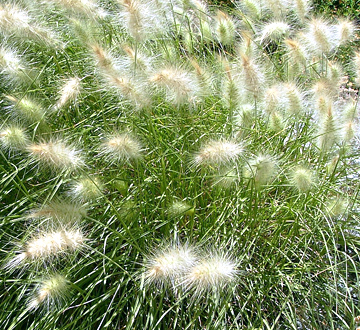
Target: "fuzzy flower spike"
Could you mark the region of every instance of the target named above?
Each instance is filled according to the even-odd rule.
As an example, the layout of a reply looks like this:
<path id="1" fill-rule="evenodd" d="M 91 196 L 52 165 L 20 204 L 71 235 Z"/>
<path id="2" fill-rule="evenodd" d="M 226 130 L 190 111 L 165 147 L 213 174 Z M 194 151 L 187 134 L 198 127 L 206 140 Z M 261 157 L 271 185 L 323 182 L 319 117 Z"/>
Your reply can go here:
<path id="1" fill-rule="evenodd" d="M 100 148 L 100 155 L 105 156 L 107 160 L 111 163 L 125 162 L 136 161 L 141 158 L 143 149 L 139 141 L 127 133 L 114 133 L 111 135 L 109 135 L 107 139 L 101 144 Z"/>
<path id="2" fill-rule="evenodd" d="M 30 262 L 43 261 L 50 259 L 61 254 L 64 254 L 70 251 L 75 251 L 81 249 L 86 239 L 80 229 L 73 228 L 75 229 L 62 229 L 43 232 L 32 238 L 27 242 L 23 248 L 23 252 L 18 254 L 4 266 L 10 270 L 11 270 L 21 265 L 26 265 Z"/>
<path id="3" fill-rule="evenodd" d="M 34 296 L 29 303 L 29 309 L 36 309 L 42 305 L 44 305 L 49 308 L 53 305 L 59 304 L 68 294 L 69 287 L 69 283 L 67 279 L 63 276 L 59 274 L 56 274 L 43 280 L 39 283 L 37 292 Z"/>
<path id="4" fill-rule="evenodd" d="M 149 283 L 155 283 L 161 286 L 170 283 L 174 286 L 179 281 L 180 277 L 186 273 L 190 267 L 194 266 L 197 258 L 194 248 L 186 245 L 174 245 L 176 246 L 167 247 L 156 251 L 147 259 L 145 277 Z"/>
<path id="5" fill-rule="evenodd" d="M 193 161 L 196 166 L 212 166 L 217 167 L 228 164 L 237 160 L 242 153 L 243 149 L 239 144 L 231 141 L 223 140 L 212 140 L 207 143 L 199 150 L 195 156 Z"/>
<path id="6" fill-rule="evenodd" d="M 236 261 L 227 255 L 210 252 L 192 267 L 188 271 L 182 284 L 183 284 L 186 289 L 194 289 L 196 297 L 197 296 L 207 291 L 222 289 L 235 281 L 238 273 Z"/>
<path id="7" fill-rule="evenodd" d="M 80 155 L 80 151 L 77 150 L 71 146 L 67 145 L 64 141 L 58 140 L 53 140 L 55 141 L 44 142 L 36 144 L 32 144 L 27 147 L 27 151 L 29 152 L 31 158 L 35 161 L 39 163 L 39 165 L 44 165 L 55 170 L 75 170 L 84 166 L 84 161 Z"/>

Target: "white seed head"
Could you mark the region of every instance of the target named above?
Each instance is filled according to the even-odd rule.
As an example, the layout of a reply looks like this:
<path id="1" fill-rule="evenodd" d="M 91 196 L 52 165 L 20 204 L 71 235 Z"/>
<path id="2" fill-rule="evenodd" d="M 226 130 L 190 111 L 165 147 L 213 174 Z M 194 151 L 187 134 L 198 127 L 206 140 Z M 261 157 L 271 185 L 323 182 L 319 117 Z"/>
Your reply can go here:
<path id="1" fill-rule="evenodd" d="M 343 125 L 342 134 L 342 140 L 347 144 L 351 142 L 354 138 L 356 135 L 358 131 L 356 122 L 354 121 L 349 120 Z"/>
<path id="2" fill-rule="evenodd" d="M 233 111 L 241 104 L 242 94 L 241 86 L 241 82 L 236 75 L 235 79 L 231 72 L 231 68 L 226 64 L 225 71 L 226 69 L 226 75 L 223 80 L 221 88 L 222 92 L 222 100 L 224 104 L 224 106 Z"/>
<path id="3" fill-rule="evenodd" d="M 264 7 L 268 9 L 272 14 L 274 17 L 279 18 L 280 18 L 286 14 L 290 7 L 289 6 L 289 1 L 287 0 L 265 0 L 263 3 Z"/>
<path id="4" fill-rule="evenodd" d="M 233 20 L 229 15 L 224 12 L 220 11 L 218 11 L 217 15 L 215 18 L 215 30 L 217 39 L 222 45 L 226 46 L 230 46 L 234 44 L 235 40 L 235 24 Z"/>
<path id="5" fill-rule="evenodd" d="M 19 253 L 6 264 L 4 268 L 11 270 L 21 266 L 26 266 L 30 264 L 42 261 L 43 262 L 50 260 L 55 257 L 66 255 L 67 253 L 81 250 L 84 246 L 86 239 L 84 235 L 80 229 L 72 228 L 74 229 L 67 229 L 51 230 L 38 233 L 25 243 L 22 249 L 22 252 Z"/>
<path id="6" fill-rule="evenodd" d="M 77 77 L 72 77 L 74 78 L 69 78 L 62 87 L 59 92 L 59 99 L 55 106 L 55 109 L 59 109 L 63 107 L 72 101 L 76 101 L 81 89 L 80 86 L 80 79 Z"/>
<path id="7" fill-rule="evenodd" d="M 20 127 L 15 125 L 11 125 L 2 129 L 0 132 L 0 143 L 3 148 L 7 150 L 25 150 L 28 144 L 29 144 L 29 140 L 24 129 Z"/>
<path id="8" fill-rule="evenodd" d="M 175 105 L 180 105 L 188 103 L 194 103 L 198 94 L 199 88 L 196 77 L 191 73 L 187 71 L 177 68 L 170 68 L 166 69 L 162 69 L 150 77 L 150 82 L 164 89 L 166 93 L 167 100 Z"/>
<path id="9" fill-rule="evenodd" d="M 323 20 L 314 18 L 310 21 L 308 26 L 309 30 L 307 35 L 308 41 L 314 51 L 318 53 L 327 53 L 334 47 L 333 40 L 334 42 L 332 27 Z"/>
<path id="10" fill-rule="evenodd" d="M 192 206 L 182 201 L 177 201 L 173 203 L 172 204 L 168 209 L 167 212 L 171 217 L 180 216 L 182 216 L 187 215 L 185 216 L 190 216 L 194 214 L 195 210 L 194 206 Z"/>
<path id="11" fill-rule="evenodd" d="M 321 152 L 326 152 L 330 150 L 337 141 L 338 139 L 339 128 L 332 112 L 330 108 L 325 117 L 321 119 L 321 124 L 319 128 L 318 137 L 318 146 Z"/>
<path id="12" fill-rule="evenodd" d="M 282 86 L 278 84 L 275 85 L 270 87 L 265 90 L 264 101 L 264 109 L 266 114 L 268 115 L 278 110 L 283 107 L 285 99 L 285 95 L 283 86 Z"/>
<path id="13" fill-rule="evenodd" d="M 19 81 L 26 79 L 26 66 L 23 62 L 22 58 L 16 52 L 11 49 L 0 46 L 0 73 L 7 75 L 11 79 Z"/>
<path id="14" fill-rule="evenodd" d="M 54 223 L 74 225 L 80 222 L 82 218 L 86 216 L 87 211 L 85 206 L 81 204 L 75 203 L 71 203 L 64 201 L 57 200 L 59 201 L 52 201 L 36 209 L 32 209 L 27 216 L 27 218 L 32 219 L 46 219 L 50 220 Z"/>
<path id="15" fill-rule="evenodd" d="M 46 2 L 51 2 L 57 4 L 61 6 L 65 9 L 75 13 L 78 13 L 85 14 L 91 17 L 93 16 L 101 18 L 107 17 L 107 13 L 100 7 L 94 2 L 90 0 L 46 0 Z"/>
<path id="16" fill-rule="evenodd" d="M 19 99 L 12 96 L 6 95 L 6 99 L 13 103 L 12 109 L 15 115 L 20 119 L 32 124 L 35 123 L 44 123 L 46 118 L 46 112 L 39 103 L 25 96 L 23 98 Z"/>
<path id="17" fill-rule="evenodd" d="M 69 283 L 67 279 L 63 276 L 59 274 L 55 274 L 48 278 L 41 281 L 38 286 L 36 294 L 29 302 L 29 309 L 35 309 L 41 306 L 49 308 L 54 305 L 58 305 L 68 295 L 69 289 Z"/>
<path id="18" fill-rule="evenodd" d="M 283 131 L 285 124 L 284 119 L 281 113 L 277 111 L 273 111 L 270 115 L 269 122 L 269 126 L 270 130 L 276 133 Z"/>
<path id="19" fill-rule="evenodd" d="M 311 9 L 310 5 L 309 0 L 295 0 L 294 3 L 294 9 L 295 13 L 302 23 L 303 23 L 307 14 L 310 10 Z"/>
<path id="20" fill-rule="evenodd" d="M 330 198 L 326 204 L 326 208 L 329 213 L 332 217 L 338 217 L 344 214 L 349 206 L 349 201 L 342 197 L 338 197 L 336 198 Z"/>
<path id="21" fill-rule="evenodd" d="M 220 290 L 235 281 L 238 272 L 237 270 L 236 261 L 227 256 L 214 254 L 215 253 L 211 253 L 200 260 L 192 267 L 188 271 L 184 278 L 183 284 L 185 288 L 189 290 L 194 289 L 197 296 L 206 291 L 216 290 Z"/>
<path id="22" fill-rule="evenodd" d="M 159 285 L 173 284 L 172 286 L 179 284 L 178 282 L 183 274 L 196 263 L 197 257 L 193 247 L 188 246 L 176 245 L 176 246 L 160 249 L 147 258 L 146 263 L 146 270 L 145 274 L 146 278 L 149 283 L 153 282 Z"/>
<path id="23" fill-rule="evenodd" d="M 314 180 L 312 172 L 308 169 L 303 167 L 298 167 L 293 170 L 291 174 L 290 181 L 297 190 L 301 193 L 305 193 L 311 190 L 314 185 Z"/>
<path id="24" fill-rule="evenodd" d="M 99 155 L 104 155 L 110 163 L 121 162 L 127 162 L 136 161 L 141 159 L 143 150 L 140 142 L 131 135 L 127 133 L 114 133 L 107 138 L 101 145 L 99 149 L 100 151 Z"/>
<path id="25" fill-rule="evenodd" d="M 79 151 L 60 140 L 55 140 L 53 141 L 40 143 L 36 144 L 32 144 L 27 147 L 27 151 L 29 152 L 31 158 L 35 161 L 41 166 L 43 165 L 49 168 L 56 170 L 75 170 L 80 168 L 85 165 Z"/>
<path id="26" fill-rule="evenodd" d="M 255 112 L 254 105 L 252 104 L 243 104 L 238 107 L 234 117 L 235 125 L 239 127 L 239 129 L 241 129 L 246 130 L 251 129 L 255 121 Z"/>
<path id="27" fill-rule="evenodd" d="M 255 60 L 250 58 L 246 54 L 241 54 L 241 65 L 243 76 L 243 82 L 245 90 L 249 93 L 256 99 L 260 97 L 263 86 L 264 86 L 265 78 L 264 74 L 259 64 Z"/>
<path id="28" fill-rule="evenodd" d="M 269 40 L 278 42 L 282 39 L 289 33 L 290 29 L 290 25 L 283 21 L 273 21 L 275 22 L 268 23 L 264 25 L 261 32 L 260 41 L 262 43 L 265 41 L 269 41 Z"/>
<path id="29" fill-rule="evenodd" d="M 92 201 L 102 196 L 103 194 L 104 187 L 102 183 L 99 178 L 94 178 L 87 177 L 79 179 L 73 182 L 70 190 L 69 193 L 72 197 L 73 196 L 76 200 L 85 201 L 83 202 Z"/>
<path id="30" fill-rule="evenodd" d="M 343 19 L 339 21 L 339 23 L 335 26 L 337 34 L 337 36 L 336 37 L 339 45 L 341 45 L 349 41 L 355 37 L 355 32 L 356 28 L 354 23 L 347 19 Z"/>
<path id="31" fill-rule="evenodd" d="M 284 41 L 288 51 L 288 56 L 292 64 L 302 65 L 306 65 L 307 61 L 309 57 L 309 53 L 307 48 L 305 44 L 298 40 L 294 39 L 287 39 Z"/>
<path id="32" fill-rule="evenodd" d="M 262 7 L 260 2 L 256 0 L 242 0 L 244 1 L 239 1 L 238 4 L 240 6 L 241 10 L 249 14 L 250 17 L 259 18 L 261 17 L 262 11 Z"/>
<path id="33" fill-rule="evenodd" d="M 144 41 L 145 40 L 158 32 L 163 30 L 162 23 L 160 19 L 161 15 L 156 7 L 151 1 L 127 0 L 118 0 L 123 7 L 123 11 L 121 12 L 120 17 L 125 24 L 125 26 L 129 34 L 138 42 Z"/>
<path id="34" fill-rule="evenodd" d="M 231 141 L 221 140 L 211 140 L 204 145 L 197 153 L 194 158 L 194 164 L 197 166 L 213 166 L 217 167 L 228 164 L 234 162 L 239 158 L 242 153 L 243 149 L 239 144 Z"/>
<path id="35" fill-rule="evenodd" d="M 301 93 L 296 84 L 292 83 L 288 83 L 284 85 L 286 93 L 287 103 L 287 105 L 286 110 L 290 113 L 288 114 L 293 115 L 297 116 L 302 114 L 303 104 L 303 98 Z"/>
<path id="36" fill-rule="evenodd" d="M 45 42 L 49 46 L 55 46 L 59 45 L 59 42 L 52 31 L 36 24 L 32 22 L 33 20 L 27 11 L 21 9 L 17 6 L 13 4 L 8 4 L 3 7 L 0 6 L 0 31 L 7 35 L 15 35 L 20 38 L 25 39 L 31 38 L 36 41 Z"/>
<path id="37" fill-rule="evenodd" d="M 239 176 L 235 168 L 230 168 L 228 169 L 227 168 L 220 170 L 219 174 L 216 174 L 212 182 L 213 186 L 224 189 L 229 189 L 233 186 L 236 185 L 239 179 Z"/>
<path id="38" fill-rule="evenodd" d="M 277 170 L 277 164 L 275 160 L 271 156 L 267 155 L 260 155 L 255 158 L 250 160 L 247 165 L 244 169 L 244 177 L 246 178 L 253 179 L 256 188 L 260 188 L 264 185 L 268 184 L 271 180 L 276 174 Z"/>

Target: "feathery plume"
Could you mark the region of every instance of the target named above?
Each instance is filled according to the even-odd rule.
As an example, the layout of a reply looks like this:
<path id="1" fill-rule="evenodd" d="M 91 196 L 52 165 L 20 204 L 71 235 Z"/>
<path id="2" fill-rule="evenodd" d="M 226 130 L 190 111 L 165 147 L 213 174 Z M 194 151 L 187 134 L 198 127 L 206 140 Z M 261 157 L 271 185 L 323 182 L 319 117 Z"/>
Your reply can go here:
<path id="1" fill-rule="evenodd" d="M 148 283 L 154 283 L 160 286 L 170 284 L 174 287 L 179 284 L 179 281 L 182 275 L 191 267 L 195 264 L 197 257 L 195 250 L 192 246 L 178 244 L 170 247 L 159 249 L 146 258 L 145 265 L 146 269 L 145 276 Z"/>
<path id="2" fill-rule="evenodd" d="M 77 13 L 84 14 L 91 18 L 92 17 L 97 18 L 104 18 L 108 15 L 107 14 L 99 5 L 94 2 L 90 0 L 45 0 L 48 2 L 62 6 L 65 9 L 74 13 Z"/>
<path id="3" fill-rule="evenodd" d="M 328 108 L 328 110 L 326 116 L 321 120 L 321 124 L 319 129 L 318 144 L 319 149 L 323 152 L 326 152 L 330 150 L 336 142 L 338 138 L 338 127 L 331 108 Z"/>
<path id="4" fill-rule="evenodd" d="M 314 184 L 314 180 L 312 172 L 308 169 L 303 167 L 296 167 L 292 172 L 290 177 L 290 181 L 293 186 L 301 193 L 305 193 L 311 190 Z"/>
<path id="5" fill-rule="evenodd" d="M 65 229 L 46 231 L 40 232 L 25 243 L 25 246 L 22 248 L 23 252 L 19 253 L 5 265 L 5 268 L 11 270 L 21 266 L 26 266 L 33 262 L 44 261 L 48 260 L 54 257 L 78 250 L 84 247 L 86 239 L 80 229 L 72 228 L 74 229 Z"/>
<path id="6" fill-rule="evenodd" d="M 307 39 L 313 50 L 313 51 L 321 54 L 330 52 L 334 46 L 332 40 L 333 42 L 332 30 L 331 26 L 326 23 L 325 21 L 319 18 L 313 18 L 308 25 L 308 30 Z"/>
<path id="7" fill-rule="evenodd" d="M 342 140 L 346 143 L 344 144 L 349 144 L 353 139 L 356 135 L 357 130 L 357 126 L 355 122 L 350 120 L 351 121 L 347 121 L 343 126 L 342 133 Z"/>
<path id="8" fill-rule="evenodd" d="M 264 25 L 261 32 L 260 41 L 262 43 L 269 40 L 278 42 L 288 34 L 290 30 L 290 25 L 283 21 L 274 21 Z"/>
<path id="9" fill-rule="evenodd" d="M 239 158 L 243 151 L 243 148 L 237 143 L 232 141 L 222 140 L 211 140 L 202 146 L 202 147 L 196 154 L 193 161 L 196 166 L 212 166 L 217 167 L 228 164 L 234 162 Z"/>
<path id="10" fill-rule="evenodd" d="M 269 115 L 278 110 L 282 108 L 284 103 L 284 92 L 283 88 L 284 87 L 279 84 L 270 87 L 265 90 L 264 101 L 264 107 L 265 113 Z"/>
<path id="11" fill-rule="evenodd" d="M 331 113 L 332 112 L 334 107 L 333 102 L 328 96 L 324 96 L 320 95 L 321 96 L 316 97 L 315 102 L 315 108 L 320 118 L 325 118 L 330 110 Z"/>
<path id="12" fill-rule="evenodd" d="M 14 125 L 11 125 L 7 127 L 3 127 L 0 131 L 0 141 L 1 145 L 4 149 L 12 151 L 13 150 L 26 150 L 27 145 L 29 144 L 29 140 L 24 129 L 18 126 Z"/>
<path id="13" fill-rule="evenodd" d="M 259 98 L 263 84 L 265 80 L 265 77 L 259 65 L 255 61 L 244 54 L 241 54 L 241 65 L 243 73 L 243 80 L 244 86 L 248 93 L 252 94 L 253 98 Z"/>
<path id="14" fill-rule="evenodd" d="M 127 45 L 126 44 L 123 48 L 123 49 L 127 56 L 121 65 L 125 67 L 125 69 L 129 72 L 135 72 L 135 70 L 138 75 L 140 73 L 144 75 L 144 78 L 148 75 L 152 67 L 152 59 L 148 57 L 137 49 L 136 50 Z"/>
<path id="15" fill-rule="evenodd" d="M 69 78 L 62 87 L 59 92 L 59 99 L 54 108 L 57 110 L 62 108 L 70 102 L 72 101 L 76 101 L 77 98 L 80 92 L 80 79 L 77 77 L 72 77 L 74 78 Z"/>
<path id="16" fill-rule="evenodd" d="M 85 206 L 81 204 L 77 203 L 69 202 L 62 200 L 54 200 L 38 208 L 30 210 L 29 215 L 28 213 L 27 218 L 32 219 L 48 219 L 52 221 L 52 223 L 64 224 L 75 225 L 80 222 L 82 218 L 86 216 L 87 211 Z"/>
<path id="17" fill-rule="evenodd" d="M 68 295 L 69 289 L 69 282 L 64 276 L 59 274 L 55 274 L 41 281 L 38 286 L 36 295 L 32 299 L 29 303 L 29 309 L 36 309 L 42 305 L 44 305 L 48 308 L 53 306 L 57 306 Z"/>
<path id="18" fill-rule="evenodd" d="M 335 27 L 337 35 L 336 37 L 338 45 L 341 45 L 346 43 L 347 42 L 351 41 L 352 38 L 354 38 L 354 33 L 356 29 L 354 23 L 347 19 L 341 19 Z"/>
<path id="19" fill-rule="evenodd" d="M 73 182 L 71 186 L 71 188 L 69 192 L 69 195 L 74 197 L 77 200 L 84 201 L 82 202 L 92 201 L 102 196 L 103 194 L 104 187 L 102 183 L 99 178 L 93 178 L 85 177 L 80 179 Z"/>
<path id="20" fill-rule="evenodd" d="M 143 150 L 140 142 L 133 137 L 127 133 L 114 133 L 109 135 L 107 139 L 101 144 L 100 148 L 100 155 L 104 155 L 108 161 L 112 163 L 119 162 L 127 162 L 136 161 L 141 159 Z"/>
<path id="21" fill-rule="evenodd" d="M 235 281 L 238 273 L 237 268 L 236 261 L 227 255 L 213 252 L 210 252 L 191 267 L 186 274 L 183 281 L 183 286 L 188 290 L 195 289 L 195 297 L 207 291 L 214 290 L 221 290 L 228 285 Z"/>
<path id="22" fill-rule="evenodd" d="M 227 14 L 226 13 L 219 10 L 216 17 L 215 18 L 215 30 L 217 39 L 222 45 L 226 46 L 230 46 L 234 44 L 235 40 L 235 24 L 232 18 Z"/>
<path id="23" fill-rule="evenodd" d="M 13 110 L 14 115 L 20 119 L 32 124 L 39 123 L 45 126 L 46 112 L 42 107 L 42 106 L 35 101 L 25 96 L 20 99 L 18 99 L 12 96 L 6 95 L 6 99 L 12 103 L 13 103 L 11 110 Z"/>
<path id="24" fill-rule="evenodd" d="M 285 124 L 284 119 L 281 113 L 277 111 L 273 111 L 270 115 L 269 122 L 269 126 L 270 130 L 276 133 L 283 131 Z"/>
<path id="25" fill-rule="evenodd" d="M 277 171 L 277 165 L 274 159 L 268 155 L 259 155 L 249 161 L 247 165 L 244 169 L 244 177 L 254 180 L 255 187 L 260 188 L 265 185 L 269 183 L 276 173 Z"/>
<path id="26" fill-rule="evenodd" d="M 338 217 L 344 214 L 349 206 L 349 201 L 342 197 L 338 197 L 336 198 L 330 198 L 327 203 L 326 206 L 326 208 L 329 213 L 332 217 Z"/>
<path id="27" fill-rule="evenodd" d="M 225 189 L 229 189 L 237 184 L 239 180 L 239 176 L 235 168 L 225 168 L 220 170 L 218 174 L 215 175 L 213 180 L 212 181 L 212 185 L 219 188 Z"/>
<path id="28" fill-rule="evenodd" d="M 0 73 L 6 75 L 12 80 L 19 82 L 28 80 L 28 73 L 25 64 L 20 56 L 13 50 L 9 48 L 5 48 L 4 46 L 0 46 Z"/>
<path id="29" fill-rule="evenodd" d="M 296 116 L 302 113 L 303 105 L 303 98 L 301 93 L 295 83 L 286 83 L 284 87 L 285 87 L 287 102 L 286 110 L 291 114 L 289 115 L 294 115 Z"/>
<path id="30" fill-rule="evenodd" d="M 114 58 L 110 53 L 98 45 L 94 43 L 91 47 L 97 60 L 97 64 L 100 69 L 102 74 L 110 85 L 116 88 L 117 91 L 124 97 L 129 100 L 133 102 L 137 108 L 141 108 L 145 107 L 150 104 L 150 100 L 147 94 L 143 89 L 143 83 L 133 78 L 128 77 L 127 75 L 123 73 L 118 64 L 119 61 Z"/>
<path id="31" fill-rule="evenodd" d="M 230 67 L 229 63 L 225 62 L 225 72 L 226 74 L 223 80 L 221 89 L 223 94 L 222 101 L 223 99 L 224 106 L 233 111 L 241 104 L 242 95 L 241 94 L 241 84 L 236 75 L 234 78 L 234 76 L 231 71 L 232 71 Z"/>
<path id="32" fill-rule="evenodd" d="M 308 60 L 309 56 L 308 50 L 305 44 L 301 43 L 301 41 L 294 39 L 287 39 L 284 41 L 288 51 L 288 57 L 291 63 L 290 67 L 295 65 L 296 66 L 305 67 Z"/>
<path id="33" fill-rule="evenodd" d="M 138 42 L 146 40 L 149 37 L 157 32 L 162 30 L 162 23 L 159 19 L 160 15 L 157 15 L 158 11 L 151 1 L 143 2 L 136 0 L 117 0 L 123 6 L 123 10 L 120 15 L 121 18 L 125 23 L 126 28 L 129 34 Z"/>
<path id="34" fill-rule="evenodd" d="M 0 6 L 0 29 L 5 35 L 9 35 L 13 34 L 20 38 L 27 39 L 25 38 L 30 38 L 37 41 L 46 42 L 47 45 L 59 45 L 60 41 L 55 37 L 53 32 L 49 30 L 32 23 L 32 19 L 27 11 L 21 9 L 17 6 L 13 4 L 7 4 L 4 6 Z"/>
<path id="35" fill-rule="evenodd" d="M 289 8 L 289 4 L 288 0 L 265 0 L 263 3 L 264 7 L 268 9 L 273 15 L 275 18 L 279 18 L 286 15 L 286 11 L 287 12 Z"/>
<path id="36" fill-rule="evenodd" d="M 244 0 L 242 1 L 237 3 L 240 7 L 241 11 L 243 11 L 246 13 L 251 17 L 258 18 L 259 20 L 262 14 L 262 7 L 260 2 L 256 0 Z"/>
<path id="37" fill-rule="evenodd" d="M 308 0 L 295 0 L 293 3 L 294 7 L 294 11 L 298 18 L 299 18 L 300 22 L 304 23 L 307 13 L 309 12 L 311 8 Z"/>
<path id="38" fill-rule="evenodd" d="M 168 101 L 176 105 L 180 105 L 188 103 L 194 103 L 197 97 L 199 89 L 196 79 L 191 73 L 181 69 L 177 68 L 170 68 L 166 69 L 162 69 L 150 77 L 150 82 L 154 83 L 157 86 L 164 88 L 166 92 Z"/>
<path id="39" fill-rule="evenodd" d="M 79 151 L 67 144 L 63 141 L 59 140 L 54 140 L 52 141 L 39 143 L 37 144 L 32 144 L 27 147 L 27 151 L 29 152 L 31 158 L 39 164 L 51 168 L 55 170 L 75 170 L 80 168 L 85 165 Z"/>
<path id="40" fill-rule="evenodd" d="M 255 110 L 253 105 L 251 104 L 243 104 L 238 107 L 238 108 L 235 114 L 235 125 L 239 127 L 240 129 L 245 130 L 251 129 L 255 121 Z"/>
<path id="41" fill-rule="evenodd" d="M 191 216 L 195 213 L 195 209 L 194 206 L 192 206 L 182 201 L 177 201 L 173 203 L 172 204 L 168 209 L 167 212 L 169 215 L 169 216 L 173 217 L 182 215 Z"/>

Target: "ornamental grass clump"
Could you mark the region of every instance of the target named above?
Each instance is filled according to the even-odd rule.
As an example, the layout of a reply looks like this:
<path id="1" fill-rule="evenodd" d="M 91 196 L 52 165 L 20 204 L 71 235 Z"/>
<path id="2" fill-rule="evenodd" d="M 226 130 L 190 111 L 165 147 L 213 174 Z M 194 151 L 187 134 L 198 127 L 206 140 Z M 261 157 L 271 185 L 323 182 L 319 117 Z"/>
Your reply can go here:
<path id="1" fill-rule="evenodd" d="M 0 253 L 0 329 L 25 329 L 214 329 L 355 329 L 355 316 L 360 314 L 358 253 L 360 249 L 359 164 L 359 109 L 360 63 L 358 23 L 348 18 L 324 16 L 310 0 L 234 0 L 231 9 L 197 0 L 8 0 L 0 4 Z"/>

